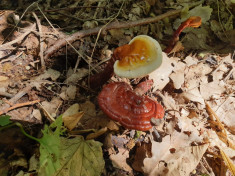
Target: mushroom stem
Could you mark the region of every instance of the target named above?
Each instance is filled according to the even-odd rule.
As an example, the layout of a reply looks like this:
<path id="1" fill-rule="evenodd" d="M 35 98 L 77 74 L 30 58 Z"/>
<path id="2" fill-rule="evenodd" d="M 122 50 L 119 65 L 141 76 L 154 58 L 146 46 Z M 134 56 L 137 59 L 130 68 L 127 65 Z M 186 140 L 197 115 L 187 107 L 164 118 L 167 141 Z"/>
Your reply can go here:
<path id="1" fill-rule="evenodd" d="M 174 33 L 172 40 L 170 41 L 168 47 L 163 51 L 167 53 L 168 53 L 172 52 L 170 51 L 172 50 L 179 39 L 179 36 L 184 29 L 188 27 L 192 27 L 196 28 L 200 26 L 201 24 L 201 17 L 197 16 L 192 16 L 182 23 Z"/>

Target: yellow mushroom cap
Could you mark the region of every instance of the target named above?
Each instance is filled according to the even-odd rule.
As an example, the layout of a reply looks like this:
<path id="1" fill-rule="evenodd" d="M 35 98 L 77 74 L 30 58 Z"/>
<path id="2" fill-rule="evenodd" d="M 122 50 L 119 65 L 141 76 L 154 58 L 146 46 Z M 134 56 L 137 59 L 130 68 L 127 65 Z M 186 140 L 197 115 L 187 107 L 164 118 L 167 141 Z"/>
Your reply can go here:
<path id="1" fill-rule="evenodd" d="M 122 77 L 131 78 L 135 78 L 145 76 L 157 69 L 161 64 L 162 62 L 162 51 L 160 46 L 158 42 L 154 39 L 146 35 L 139 35 L 132 39 L 129 43 L 129 44 L 119 47 L 114 50 L 114 56 L 117 60 L 114 64 L 114 73 L 119 76 Z"/>

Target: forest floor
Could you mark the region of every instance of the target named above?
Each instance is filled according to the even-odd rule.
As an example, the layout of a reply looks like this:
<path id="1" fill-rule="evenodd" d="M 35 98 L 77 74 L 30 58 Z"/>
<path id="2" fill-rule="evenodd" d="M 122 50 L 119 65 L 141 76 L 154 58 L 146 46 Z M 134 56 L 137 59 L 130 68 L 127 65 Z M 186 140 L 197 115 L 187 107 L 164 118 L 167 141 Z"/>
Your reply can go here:
<path id="1" fill-rule="evenodd" d="M 169 0 L 165 1 L 153 0 L 127 0 L 105 1 L 101 0 L 75 1 L 42 0 L 33 3 L 28 0 L 20 0 L 16 2 L 0 1 L 0 153 L 0 175 L 124 175 L 180 175 L 213 175 L 235 175 L 235 40 L 234 17 L 235 5 L 233 1 L 212 0 L 207 2 L 197 0 L 188 2 Z M 128 79 L 113 75 L 105 84 L 112 82 L 124 82 L 134 87 L 146 79 L 153 80 L 153 87 L 145 94 L 158 102 L 165 108 L 165 116 L 163 122 L 149 131 L 130 130 L 110 119 L 99 108 L 97 97 L 103 85 L 92 89 L 88 83 L 90 77 L 102 71 L 116 48 L 129 43 L 132 38 L 139 35 L 147 35 L 157 40 L 164 51 L 177 28 L 191 16 L 200 16 L 202 23 L 199 28 L 188 28 L 183 31 L 173 49 L 170 53 L 162 53 L 163 61 L 161 66 L 144 78 Z"/>

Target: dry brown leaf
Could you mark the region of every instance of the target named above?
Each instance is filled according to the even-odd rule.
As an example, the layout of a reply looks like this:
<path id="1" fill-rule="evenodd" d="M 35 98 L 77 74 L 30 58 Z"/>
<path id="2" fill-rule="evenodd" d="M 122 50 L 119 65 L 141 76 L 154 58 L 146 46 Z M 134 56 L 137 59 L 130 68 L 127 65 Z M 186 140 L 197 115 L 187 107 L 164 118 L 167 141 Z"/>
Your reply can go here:
<path id="1" fill-rule="evenodd" d="M 173 62 L 177 62 L 172 59 L 168 59 L 170 58 L 163 52 L 162 54 L 163 56 L 163 60 L 161 66 L 153 72 L 149 74 L 149 79 L 153 79 L 154 84 L 153 85 L 154 89 L 152 90 L 155 91 L 158 89 L 161 90 L 168 84 L 169 80 L 169 76 L 172 72 L 174 68 L 172 65 Z"/>
<path id="2" fill-rule="evenodd" d="M 50 80 L 56 81 L 59 77 L 60 76 L 60 72 L 50 68 L 51 69 L 46 70 L 45 73 L 42 74 L 35 78 L 34 80 L 38 81 L 43 80 L 50 78 L 52 79 Z"/>
<path id="3" fill-rule="evenodd" d="M 73 85 L 69 85 L 69 87 L 63 86 L 61 90 L 61 92 L 59 96 L 64 100 L 73 100 L 75 98 L 77 91 L 77 87 Z"/>
<path id="4" fill-rule="evenodd" d="M 90 101 L 86 101 L 85 103 L 81 104 L 80 103 L 81 110 L 85 112 L 85 113 L 90 115 L 91 116 L 96 116 L 96 109 L 94 104 Z"/>
<path id="5" fill-rule="evenodd" d="M 186 65 L 182 62 L 180 61 L 178 62 L 177 62 L 175 66 L 174 71 L 175 72 L 171 73 L 170 78 L 172 79 L 174 87 L 176 88 L 174 89 L 180 89 L 182 85 L 184 82 L 184 73 Z"/>
<path id="6" fill-rule="evenodd" d="M 170 153 L 168 150 L 167 153 L 161 158 L 161 161 L 152 161 L 151 165 L 154 166 L 146 172 L 144 172 L 150 176 L 160 175 L 169 176 L 183 176 L 183 175 L 187 176 L 195 169 L 205 152 L 209 145 L 210 144 L 203 144 L 205 145 L 184 147 L 179 149 L 174 152 L 176 153 Z M 145 162 L 145 167 L 147 163 Z M 148 162 L 149 165 L 151 163 L 149 162 Z"/>
<path id="7" fill-rule="evenodd" d="M 75 114 L 69 116 L 65 116 L 65 118 L 63 115 L 63 121 L 65 126 L 70 130 L 74 129 L 79 121 L 82 117 L 84 114 L 84 112 L 82 111 L 80 112 L 79 112 Z"/>
<path id="8" fill-rule="evenodd" d="M 151 148 L 152 144 L 150 143 L 141 143 L 141 145 L 139 146 L 137 146 L 136 152 L 135 154 L 134 161 L 132 165 L 132 166 L 136 171 L 143 172 L 143 169 L 142 169 L 144 165 L 143 166 L 143 161 L 145 158 L 149 158 L 152 157 L 151 154 Z"/>
<path id="9" fill-rule="evenodd" d="M 188 67 L 193 66 L 191 65 L 196 65 L 198 63 L 198 59 L 196 59 L 196 58 L 191 56 L 187 56 L 184 60 L 184 61 Z"/>
<path id="10" fill-rule="evenodd" d="M 179 41 L 178 40 L 174 47 L 170 52 L 169 54 L 178 52 L 184 50 L 184 48 L 183 44 Z"/>
<path id="11" fill-rule="evenodd" d="M 204 102 L 204 100 L 201 95 L 198 88 L 196 88 L 198 87 L 194 88 L 185 92 L 181 94 L 185 99 L 193 102 L 197 102 L 202 104 L 202 105 L 206 104 Z"/>
<path id="12" fill-rule="evenodd" d="M 32 115 L 39 121 L 42 122 L 42 118 L 41 113 L 39 109 L 33 109 Z"/>
<path id="13" fill-rule="evenodd" d="M 87 135 L 86 140 L 94 139 L 102 135 L 107 132 L 108 128 L 107 127 L 103 127 L 105 128 L 102 128 L 94 133 L 89 133 L 91 134 Z"/>
<path id="14" fill-rule="evenodd" d="M 208 100 L 211 98 L 215 98 L 215 99 L 220 97 L 222 93 L 226 90 L 225 87 L 225 85 L 223 81 L 215 81 L 205 84 L 201 84 L 200 87 L 200 92 L 203 98 L 203 99 Z"/>
<path id="15" fill-rule="evenodd" d="M 85 113 L 82 111 L 80 111 L 80 107 L 79 104 L 74 104 L 72 105 L 64 112 L 62 116 L 64 124 L 69 130 L 71 130 L 76 127 L 77 124 L 83 115 Z"/>
<path id="16" fill-rule="evenodd" d="M 118 153 L 116 154 L 112 154 L 111 153 L 110 158 L 114 167 L 124 170 L 130 173 L 132 173 L 133 172 L 131 167 L 127 164 L 126 159 L 129 158 L 129 151 L 123 148 L 118 148 Z"/>
<path id="17" fill-rule="evenodd" d="M 54 97 L 50 102 L 46 101 L 43 101 L 41 104 L 43 110 L 45 114 L 50 120 L 54 121 L 54 117 L 56 117 L 56 112 L 59 107 L 62 103 L 62 100 L 60 98 L 56 97 Z"/>
<path id="18" fill-rule="evenodd" d="M 204 84 L 208 83 L 208 78 L 207 74 L 209 74 L 212 70 L 209 65 L 205 64 L 201 62 L 202 63 L 200 63 L 196 65 L 191 65 L 191 66 L 186 68 L 185 71 L 185 83 L 183 89 L 185 91 L 193 89 L 199 87 L 200 84 Z"/>
<path id="19" fill-rule="evenodd" d="M 70 75 L 68 77 L 65 81 L 66 84 L 74 84 L 76 83 L 83 78 L 88 74 L 88 69 L 82 68 L 80 70 L 79 68 L 77 72 Z"/>
<path id="20" fill-rule="evenodd" d="M 235 112 L 235 98 L 233 97 L 229 97 L 217 108 L 216 109 L 216 113 L 221 121 L 222 122 L 228 127 L 233 134 L 235 134 L 235 120 L 234 116 Z"/>

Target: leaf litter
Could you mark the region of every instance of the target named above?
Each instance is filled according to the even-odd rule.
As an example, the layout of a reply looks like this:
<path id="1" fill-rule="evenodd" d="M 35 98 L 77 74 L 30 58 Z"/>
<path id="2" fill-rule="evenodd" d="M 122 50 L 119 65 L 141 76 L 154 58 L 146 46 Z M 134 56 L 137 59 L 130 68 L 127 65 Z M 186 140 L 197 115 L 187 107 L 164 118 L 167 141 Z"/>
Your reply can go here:
<path id="1" fill-rule="evenodd" d="M 192 175 L 197 174 L 218 175 L 221 169 L 228 174 L 234 173 L 234 142 L 235 126 L 234 115 L 235 111 L 234 96 L 234 83 L 235 73 L 234 54 L 219 55 L 213 54 L 214 48 L 223 51 L 224 44 L 233 45 L 232 37 L 228 37 L 233 29 L 231 25 L 233 17 L 226 9 L 222 1 L 218 1 L 219 9 L 221 14 L 220 19 L 216 18 L 217 13 L 213 5 L 209 2 L 192 8 L 186 3 L 180 17 L 170 20 L 166 19 L 159 23 L 125 29 L 113 29 L 101 35 L 97 44 L 96 37 L 86 37 L 73 45 L 80 47 L 78 56 L 74 57 L 74 52 L 70 47 L 60 49 L 53 57 L 64 57 L 57 61 L 47 60 L 48 69 L 43 72 L 37 71 L 39 61 L 38 56 L 39 41 L 36 35 L 29 34 L 23 43 L 16 42 L 17 45 L 3 45 L 0 49 L 1 58 L 7 56 L 7 52 L 18 45 L 23 52 L 12 53 L 8 60 L 2 60 L 0 67 L 0 95 L 4 97 L 13 96 L 17 93 L 21 93 L 24 87 L 31 86 L 30 90 L 23 93 L 12 104 L 40 98 L 42 106 L 21 107 L 6 113 L 11 116 L 11 120 L 15 120 L 28 123 L 32 125 L 45 123 L 40 139 L 40 158 L 32 156 L 30 166 L 42 175 L 50 175 L 54 172 L 58 175 L 85 174 L 92 175 L 111 174 L 115 173 L 133 175 L 143 174 L 150 175 Z M 186 29 L 183 33 L 185 34 L 173 50 L 173 58 L 163 53 L 163 63 L 160 68 L 149 75 L 149 79 L 154 79 L 153 88 L 148 94 L 157 99 L 163 104 L 167 113 L 163 124 L 156 127 L 158 135 L 153 131 L 140 133 L 133 130 L 126 130 L 101 112 L 97 105 L 96 98 L 98 92 L 90 91 L 86 81 L 93 74 L 102 70 L 103 62 L 110 57 L 114 48 L 126 44 L 135 36 L 141 34 L 151 35 L 162 42 L 165 34 L 169 35 L 186 19 L 190 16 L 200 14 L 203 24 L 199 29 Z M 107 7 L 119 11 L 112 5 L 120 6 L 121 1 L 110 4 L 105 1 L 88 1 L 83 3 L 84 7 L 70 14 L 64 8 L 61 12 L 45 11 L 50 19 L 62 27 L 85 29 L 93 28 L 106 23 L 101 19 L 110 20 L 111 11 L 105 13 L 98 9 Z M 137 20 L 154 13 L 158 14 L 164 10 L 162 2 L 154 1 L 139 1 L 135 2 L 127 1 L 122 10 L 130 13 L 120 13 L 117 20 Z M 51 46 L 57 39 L 56 35 L 66 36 L 62 31 L 52 35 L 52 29 L 43 25 L 43 33 L 51 37 L 44 37 L 45 45 Z M 27 31 L 22 29 L 14 32 L 9 41 L 14 41 Z M 7 98 L 0 98 L 0 111 L 4 112 L 5 106 L 10 104 Z M 181 7 L 180 1 L 175 2 L 170 0 L 165 3 L 174 9 Z M 133 84 L 139 80 L 128 80 L 112 76 L 111 81 L 123 81 Z M 63 114 L 63 122 L 70 132 L 66 139 L 62 126 L 61 114 Z M 6 11 L 1 22 L 3 30 L 7 23 L 6 19 L 11 11 Z M 6 125 L 10 123 L 5 116 L 0 116 L 0 125 Z M 186 57 L 183 52 L 193 50 L 203 51 L 197 54 L 188 53 Z M 22 20 L 22 24 L 27 23 L 30 29 L 36 31 L 33 25 Z M 215 42 L 215 38 L 209 35 L 212 33 L 224 43 Z M 66 8 L 77 8 L 78 2 L 71 4 Z M 62 8 L 65 2 L 61 1 L 55 8 Z M 17 20 L 19 15 L 13 14 L 9 17 Z M 218 165 L 212 164 L 216 161 L 224 164 Z M 96 10 L 92 10 L 94 4 L 98 5 Z M 45 10 L 51 7 L 44 3 Z M 45 125 L 49 122 L 54 122 L 49 126 Z M 158 6 L 151 7 L 151 4 L 158 4 Z M 65 57 L 70 59 L 64 63 Z M 158 141 L 153 135 L 159 136 Z M 1 34 L 1 44 L 4 37 Z M 164 29 L 164 24 L 169 27 Z M 37 166 L 38 159 L 41 163 Z M 87 63 L 91 64 L 88 68 Z M 203 166 L 204 170 L 199 168 Z"/>

